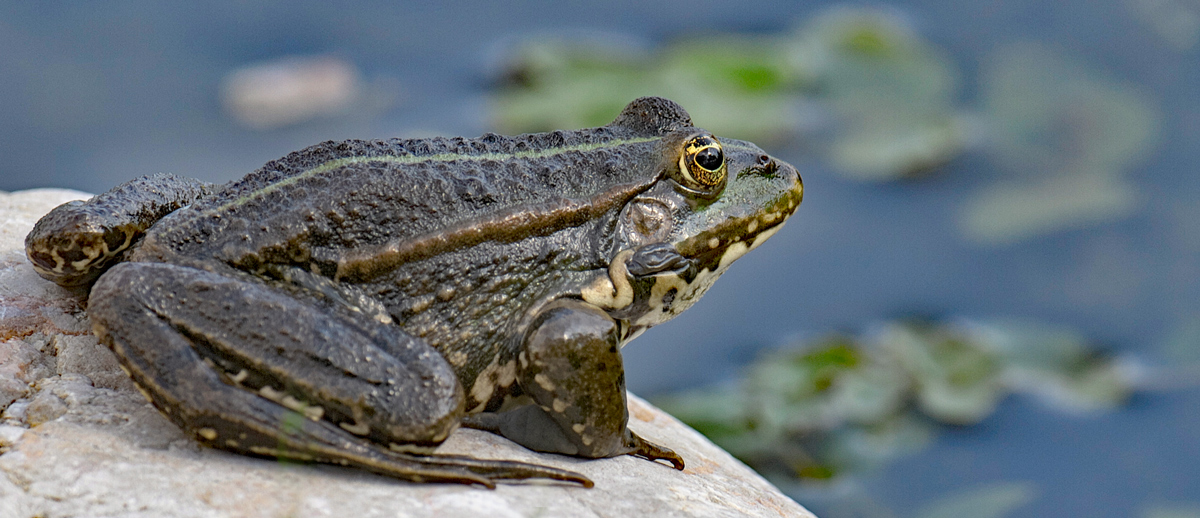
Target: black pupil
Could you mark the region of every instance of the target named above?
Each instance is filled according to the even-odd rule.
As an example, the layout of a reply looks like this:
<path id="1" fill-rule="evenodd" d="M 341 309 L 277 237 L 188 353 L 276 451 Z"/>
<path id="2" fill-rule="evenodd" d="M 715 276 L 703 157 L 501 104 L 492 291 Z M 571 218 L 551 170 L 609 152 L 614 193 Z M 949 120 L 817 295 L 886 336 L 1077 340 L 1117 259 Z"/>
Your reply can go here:
<path id="1" fill-rule="evenodd" d="M 712 147 L 707 147 L 698 152 L 695 157 L 696 163 L 701 167 L 707 170 L 712 171 L 719 169 L 722 164 L 723 160 L 722 152 L 718 148 Z"/>

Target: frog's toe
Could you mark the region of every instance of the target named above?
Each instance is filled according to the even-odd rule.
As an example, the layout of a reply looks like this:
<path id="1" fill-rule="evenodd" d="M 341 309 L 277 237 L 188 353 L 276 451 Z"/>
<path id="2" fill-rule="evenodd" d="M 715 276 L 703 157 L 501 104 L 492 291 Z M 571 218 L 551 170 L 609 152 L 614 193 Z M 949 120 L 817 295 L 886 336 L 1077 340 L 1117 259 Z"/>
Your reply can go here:
<path id="1" fill-rule="evenodd" d="M 476 474 L 493 481 L 506 480 L 522 480 L 545 479 L 578 484 L 586 488 L 594 487 L 594 482 L 579 473 L 541 465 L 513 461 L 477 459 L 472 457 L 440 455 L 425 458 L 437 462 L 451 462 L 456 466 L 465 468 Z"/>
<path id="2" fill-rule="evenodd" d="M 651 461 L 664 460 L 672 464 L 675 469 L 679 470 L 683 470 L 685 466 L 683 458 L 672 450 L 644 439 L 630 431 L 631 440 L 628 446 L 632 449 L 627 454 L 646 459 Z"/>

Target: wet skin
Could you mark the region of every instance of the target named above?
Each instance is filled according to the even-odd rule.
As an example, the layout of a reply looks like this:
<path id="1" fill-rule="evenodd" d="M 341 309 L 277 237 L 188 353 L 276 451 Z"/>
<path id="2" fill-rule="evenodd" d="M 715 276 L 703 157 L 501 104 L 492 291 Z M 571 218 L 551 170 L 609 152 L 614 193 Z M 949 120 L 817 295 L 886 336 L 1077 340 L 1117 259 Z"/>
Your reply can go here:
<path id="1" fill-rule="evenodd" d="M 220 187 L 164 174 L 137 179 L 87 201 L 63 204 L 39 221 L 26 240 L 27 254 L 40 275 L 66 286 L 90 287 L 89 312 L 94 331 L 156 408 L 202 444 L 244 454 L 347 465 L 406 480 L 474 483 L 490 487 L 499 479 L 546 478 L 592 486 L 582 475 L 539 465 L 433 454 L 433 449 L 461 424 L 494 432 L 534 450 L 593 458 L 630 454 L 683 467 L 680 456 L 629 431 L 621 345 L 691 306 L 732 262 L 773 235 L 801 202 L 802 186 L 798 172 L 750 143 L 719 138 L 693 126 L 685 110 L 665 99 L 643 98 L 630 103 L 612 124 L 598 128 L 516 136 L 328 142 L 286 156 L 235 182 Z"/>

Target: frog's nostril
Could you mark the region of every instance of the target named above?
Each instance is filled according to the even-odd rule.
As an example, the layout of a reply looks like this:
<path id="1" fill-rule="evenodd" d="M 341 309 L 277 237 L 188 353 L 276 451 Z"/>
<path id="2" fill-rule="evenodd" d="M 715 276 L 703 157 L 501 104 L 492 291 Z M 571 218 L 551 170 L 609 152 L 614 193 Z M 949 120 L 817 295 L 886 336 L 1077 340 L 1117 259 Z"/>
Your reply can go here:
<path id="1" fill-rule="evenodd" d="M 774 175 L 778 173 L 779 167 L 779 163 L 772 159 L 768 159 L 768 160 L 762 167 L 764 174 L 769 175 Z"/>

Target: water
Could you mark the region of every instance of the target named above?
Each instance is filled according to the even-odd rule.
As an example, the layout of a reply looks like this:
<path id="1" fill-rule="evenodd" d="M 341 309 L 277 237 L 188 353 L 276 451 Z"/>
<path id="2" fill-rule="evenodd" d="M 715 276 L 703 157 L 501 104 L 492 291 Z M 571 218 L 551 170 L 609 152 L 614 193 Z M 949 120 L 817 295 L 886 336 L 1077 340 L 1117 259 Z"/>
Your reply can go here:
<path id="1" fill-rule="evenodd" d="M 903 184 L 863 184 L 844 179 L 822 162 L 793 149 L 772 150 L 803 170 L 807 197 L 794 219 L 766 246 L 741 260 L 701 303 L 671 323 L 652 330 L 626 349 L 629 386 L 642 395 L 729 378 L 760 350 L 794 335 L 856 329 L 881 318 L 918 314 L 1028 318 L 1076 327 L 1116 352 L 1165 363 L 1200 349 L 1200 337 L 1184 332 L 1200 315 L 1200 216 L 1194 201 L 1200 192 L 1200 58 L 1200 43 L 1189 46 L 1187 16 L 1161 36 L 1136 14 L 1149 5 L 1177 5 L 1200 13 L 1196 2 L 976 0 L 953 3 L 917 0 L 891 3 L 923 36 L 949 52 L 964 78 L 961 101 L 968 106 L 981 94 L 980 73 L 995 49 L 1016 41 L 1034 41 L 1079 59 L 1106 78 L 1136 87 L 1163 114 L 1150 155 L 1123 171 L 1138 199 L 1131 214 L 1006 244 L 981 244 L 964 238 L 959 219 L 969 195 L 1007 175 L 979 152 L 960 157 L 933 180 Z M 199 7 L 130 0 L 91 7 L 72 3 L 4 4 L 0 14 L 0 149 L 0 191 L 55 185 L 97 193 L 134 176 L 164 171 L 215 181 L 232 180 L 278 156 L 320 140 L 431 134 L 474 135 L 487 131 L 488 66 L 497 46 L 526 34 L 580 30 L 616 32 L 655 42 L 683 34 L 784 31 L 826 6 L 822 3 L 661 2 L 547 3 L 516 8 L 499 3 L 396 5 L 390 2 L 360 2 L 353 9 L 320 2 L 220 2 Z M 1101 416 L 1064 416 L 1026 400 L 1011 400 L 982 425 L 945 434 L 932 450 L 896 462 L 861 482 L 878 505 L 906 517 L 942 494 L 988 482 L 1031 481 L 1037 492 L 1021 516 L 1138 516 L 1150 505 L 1200 502 L 1200 389 L 1139 395 L 1125 411 Z M 353 110 L 348 114 L 269 132 L 245 130 L 220 111 L 219 80 L 238 65 L 287 55 L 329 53 L 354 63 L 391 108 Z M 838 505 L 803 500 L 824 516 L 848 512 Z M 1181 354 L 1163 350 L 1175 335 L 1184 343 Z"/>

